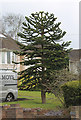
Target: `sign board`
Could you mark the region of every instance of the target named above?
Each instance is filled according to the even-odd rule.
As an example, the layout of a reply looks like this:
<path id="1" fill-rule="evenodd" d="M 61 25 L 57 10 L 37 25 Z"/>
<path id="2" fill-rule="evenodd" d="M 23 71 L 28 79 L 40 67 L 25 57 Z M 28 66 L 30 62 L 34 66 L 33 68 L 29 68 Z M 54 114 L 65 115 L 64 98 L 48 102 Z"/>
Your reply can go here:
<path id="1" fill-rule="evenodd" d="M 0 71 L 0 86 L 1 84 L 12 83 L 17 83 L 17 73 L 10 71 Z"/>

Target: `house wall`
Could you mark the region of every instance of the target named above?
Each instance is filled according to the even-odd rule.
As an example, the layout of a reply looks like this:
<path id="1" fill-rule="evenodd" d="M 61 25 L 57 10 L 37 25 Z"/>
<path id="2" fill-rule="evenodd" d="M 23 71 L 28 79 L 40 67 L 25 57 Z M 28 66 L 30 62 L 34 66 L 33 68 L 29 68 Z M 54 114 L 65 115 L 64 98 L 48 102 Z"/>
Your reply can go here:
<path id="1" fill-rule="evenodd" d="M 25 68 L 26 70 L 26 66 L 22 65 L 20 65 L 20 71 L 24 70 Z M 22 62 L 24 58 L 24 56 L 20 56 L 20 61 Z"/>
<path id="2" fill-rule="evenodd" d="M 81 61 L 79 60 L 75 61 L 71 61 L 70 59 L 69 64 L 69 69 L 72 73 L 80 76 L 81 74 Z"/>
<path id="3" fill-rule="evenodd" d="M 20 66 L 21 65 L 12 63 L 12 59 L 14 62 L 15 59 L 17 63 L 19 60 L 20 62 L 20 56 L 16 56 L 18 55 L 14 56 L 17 58 L 14 58 L 14 60 L 12 58 L 13 56 L 10 57 L 10 61 L 11 61 L 8 65 L 7 60 L 7 52 L 6 54 L 7 50 L 5 50 L 5 63 L 2 63 L 2 52 L 0 50 L 0 70 L 13 70 L 20 71 Z M 13 52 L 11 50 L 11 56 Z"/>
<path id="4" fill-rule="evenodd" d="M 69 54 L 69 70 L 73 73 L 80 76 L 79 77 L 81 76 L 81 49 L 73 49 Z"/>
<path id="5" fill-rule="evenodd" d="M 10 70 L 17 70 L 15 71 L 19 72 L 25 69 L 27 67 L 19 64 L 10 63 L 12 64 L 7 64 L 7 60 L 5 60 L 6 64 L 2 64 L 0 60 L 0 71 L 1 69 Z M 16 56 L 16 62 L 24 61 L 23 60 L 23 56 Z M 1 55 L 0 58 L 1 60 Z"/>

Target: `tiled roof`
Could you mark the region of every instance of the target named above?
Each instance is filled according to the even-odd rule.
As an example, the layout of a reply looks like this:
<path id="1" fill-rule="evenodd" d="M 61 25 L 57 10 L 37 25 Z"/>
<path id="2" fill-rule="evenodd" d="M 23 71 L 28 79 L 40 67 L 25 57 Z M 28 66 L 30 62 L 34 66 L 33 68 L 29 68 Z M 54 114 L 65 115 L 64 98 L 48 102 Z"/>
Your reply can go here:
<path id="1" fill-rule="evenodd" d="M 2 34 L 2 36 L 0 33 L 0 49 L 8 49 L 13 51 L 14 50 L 19 50 L 20 52 L 20 49 L 18 45 L 15 40 L 12 39 L 12 38 Z"/>
<path id="2" fill-rule="evenodd" d="M 81 49 L 75 49 L 71 51 L 69 55 L 70 60 L 74 60 L 73 61 L 81 59 Z"/>

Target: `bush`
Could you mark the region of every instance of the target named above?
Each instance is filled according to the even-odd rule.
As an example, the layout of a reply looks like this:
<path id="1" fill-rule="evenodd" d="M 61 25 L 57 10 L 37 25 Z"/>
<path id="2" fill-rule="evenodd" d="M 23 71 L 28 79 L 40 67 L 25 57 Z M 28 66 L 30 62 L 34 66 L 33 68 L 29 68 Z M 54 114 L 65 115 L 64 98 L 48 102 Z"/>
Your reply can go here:
<path id="1" fill-rule="evenodd" d="M 78 79 L 78 81 L 74 81 L 68 82 L 63 85 L 62 86 L 63 94 L 66 107 L 72 106 L 81 105 L 81 83 Z"/>

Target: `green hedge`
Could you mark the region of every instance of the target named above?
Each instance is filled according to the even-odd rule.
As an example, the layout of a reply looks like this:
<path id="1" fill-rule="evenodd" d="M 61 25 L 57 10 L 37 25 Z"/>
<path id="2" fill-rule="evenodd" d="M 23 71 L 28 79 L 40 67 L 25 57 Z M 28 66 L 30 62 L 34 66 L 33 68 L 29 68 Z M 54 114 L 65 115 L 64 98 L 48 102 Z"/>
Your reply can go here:
<path id="1" fill-rule="evenodd" d="M 72 106 L 81 105 L 81 83 L 78 79 L 78 81 L 74 81 L 68 82 L 63 85 L 62 86 L 63 94 L 66 107 Z"/>

